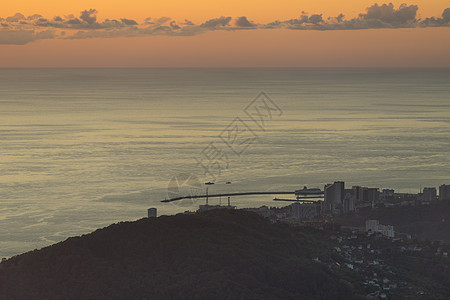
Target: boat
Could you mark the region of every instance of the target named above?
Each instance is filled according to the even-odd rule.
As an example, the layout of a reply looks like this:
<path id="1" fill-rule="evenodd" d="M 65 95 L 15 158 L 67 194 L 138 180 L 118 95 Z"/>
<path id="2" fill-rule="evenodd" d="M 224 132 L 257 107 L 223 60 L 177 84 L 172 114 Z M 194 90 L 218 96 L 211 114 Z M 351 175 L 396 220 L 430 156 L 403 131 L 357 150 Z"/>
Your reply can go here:
<path id="1" fill-rule="evenodd" d="M 296 195 L 305 196 L 312 196 L 323 195 L 323 191 L 318 188 L 307 188 L 305 185 L 304 188 L 300 190 L 296 190 L 295 193 Z"/>

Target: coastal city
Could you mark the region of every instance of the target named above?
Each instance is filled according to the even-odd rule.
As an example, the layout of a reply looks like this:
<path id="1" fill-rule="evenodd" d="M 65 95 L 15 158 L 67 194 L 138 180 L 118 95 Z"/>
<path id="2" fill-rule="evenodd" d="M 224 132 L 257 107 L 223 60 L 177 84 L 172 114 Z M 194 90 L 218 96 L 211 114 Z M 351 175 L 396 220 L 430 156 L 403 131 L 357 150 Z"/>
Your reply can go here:
<path id="1" fill-rule="evenodd" d="M 359 186 L 345 187 L 345 182 L 337 181 L 333 183 L 325 185 L 323 191 L 317 188 L 310 189 L 306 187 L 295 191 L 295 199 L 273 198 L 274 201 L 294 202 L 284 207 L 273 207 L 263 206 L 256 208 L 245 208 L 241 210 L 253 212 L 275 223 L 287 224 L 292 227 L 322 231 L 329 241 L 326 251 L 311 256 L 311 260 L 330 269 L 344 277 L 351 278 L 354 286 L 363 291 L 368 299 L 393 299 L 407 297 L 429 297 L 433 296 L 424 286 L 415 282 L 409 282 L 409 277 L 404 275 L 401 266 L 402 258 L 436 263 L 442 260 L 447 265 L 450 249 L 449 241 L 437 240 L 432 241 L 419 239 L 411 234 L 397 230 L 391 224 L 382 224 L 376 219 L 364 219 L 368 211 L 393 208 L 401 209 L 430 207 L 450 200 L 450 184 L 437 187 L 426 187 L 417 194 L 407 193 L 399 193 L 392 189 L 382 189 Z M 188 215 L 220 209 L 237 209 L 228 197 L 227 205 L 212 205 L 208 203 L 200 205 L 196 213 L 188 211 L 182 213 Z M 362 224 L 345 224 L 355 216 L 363 219 Z M 150 208 L 147 213 L 149 218 L 158 216 L 155 208 Z M 442 219 L 437 221 L 446 222 L 445 212 Z"/>
<path id="2" fill-rule="evenodd" d="M 264 206 L 256 208 L 244 208 L 245 210 L 252 211 L 269 219 L 273 222 L 280 221 L 320 227 L 322 223 L 332 221 L 336 217 L 356 213 L 361 210 L 375 208 L 401 207 L 427 205 L 435 202 L 439 200 L 450 200 L 450 185 L 444 184 L 438 187 L 426 187 L 418 193 L 399 193 L 392 189 L 383 189 L 360 186 L 353 186 L 347 189 L 344 181 L 335 181 L 334 183 L 325 185 L 323 191 L 317 188 L 305 188 L 294 191 L 295 199 L 290 199 L 274 198 L 273 200 L 279 202 L 289 202 L 293 203 L 284 207 L 272 207 Z M 236 206 L 231 205 L 230 194 L 214 194 L 216 195 L 194 196 L 196 198 L 206 198 L 206 204 L 199 206 L 198 212 L 221 208 L 236 209 Z M 393 226 L 389 225 L 376 224 L 372 222 L 367 225 L 372 232 L 380 232 L 384 235 L 390 237 L 394 237 L 395 235 Z M 227 205 L 213 205 L 209 204 L 208 199 L 214 197 L 228 196 L 228 201 Z M 148 211 L 148 217 L 156 217 L 157 213 L 156 208 L 150 208 Z M 270 194 L 270 192 L 264 193 L 234 193 L 234 195 Z M 168 202 L 181 199 L 190 198 L 190 196 L 186 196 L 161 201 Z M 187 210 L 185 214 L 194 213 Z M 208 186 L 215 183 L 208 182 Z"/>

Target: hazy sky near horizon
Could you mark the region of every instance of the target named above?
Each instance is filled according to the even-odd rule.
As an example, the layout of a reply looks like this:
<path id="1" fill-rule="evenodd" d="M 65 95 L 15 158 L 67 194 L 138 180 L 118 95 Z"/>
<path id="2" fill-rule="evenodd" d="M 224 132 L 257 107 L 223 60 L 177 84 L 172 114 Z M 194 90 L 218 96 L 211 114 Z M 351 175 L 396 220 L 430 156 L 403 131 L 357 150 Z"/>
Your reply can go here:
<path id="1" fill-rule="evenodd" d="M 0 19 L 0 67 L 450 67 L 450 4 L 448 0 L 417 1 L 413 2 L 394 1 L 390 3 L 349 0 L 338 1 L 322 0 L 316 1 L 268 0 L 254 1 L 220 0 L 213 2 L 203 0 L 183 1 L 178 0 L 156 1 L 131 0 L 127 1 L 86 0 L 57 2 L 46 0 L 18 0 L 3 4 Z"/>

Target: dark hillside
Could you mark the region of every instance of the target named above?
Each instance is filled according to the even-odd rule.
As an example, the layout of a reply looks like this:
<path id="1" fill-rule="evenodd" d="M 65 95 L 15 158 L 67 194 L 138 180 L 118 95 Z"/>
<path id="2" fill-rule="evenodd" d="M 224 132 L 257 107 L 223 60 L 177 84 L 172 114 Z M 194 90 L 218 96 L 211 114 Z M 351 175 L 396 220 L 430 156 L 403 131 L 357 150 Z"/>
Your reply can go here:
<path id="1" fill-rule="evenodd" d="M 272 224 L 254 213 L 242 211 L 217 210 L 201 214 L 169 216 L 116 224 L 84 236 L 72 238 L 49 247 L 20 255 L 0 264 L 0 299 L 7 299 L 352 299 L 352 284 L 339 279 L 325 266 L 314 262 L 310 259 L 318 249 L 323 249 L 327 239 L 319 239 L 320 233 L 294 229 L 282 224 Z"/>

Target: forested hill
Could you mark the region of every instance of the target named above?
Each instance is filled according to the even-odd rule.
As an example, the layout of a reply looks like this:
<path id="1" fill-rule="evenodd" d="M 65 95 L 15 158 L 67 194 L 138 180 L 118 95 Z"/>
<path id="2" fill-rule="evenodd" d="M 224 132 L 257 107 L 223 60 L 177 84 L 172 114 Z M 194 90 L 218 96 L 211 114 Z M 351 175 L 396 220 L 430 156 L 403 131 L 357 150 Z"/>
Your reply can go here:
<path id="1" fill-rule="evenodd" d="M 49 247 L 20 255 L 0 264 L 0 299 L 353 299 L 352 284 L 339 278 L 327 266 L 311 261 L 319 249 L 325 249 L 329 240 L 316 231 L 295 229 L 282 224 L 272 224 L 256 214 L 240 210 L 217 210 L 200 214 L 168 216 L 115 224 L 87 235 L 71 238 Z"/>

